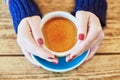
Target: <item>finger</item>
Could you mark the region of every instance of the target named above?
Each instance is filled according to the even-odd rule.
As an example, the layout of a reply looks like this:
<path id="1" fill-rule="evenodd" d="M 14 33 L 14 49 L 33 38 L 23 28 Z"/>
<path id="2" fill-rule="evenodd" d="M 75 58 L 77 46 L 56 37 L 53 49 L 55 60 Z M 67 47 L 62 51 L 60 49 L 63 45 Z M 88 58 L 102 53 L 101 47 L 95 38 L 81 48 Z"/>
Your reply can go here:
<path id="1" fill-rule="evenodd" d="M 98 27 L 102 27 L 99 25 L 99 23 L 97 23 L 95 24 L 96 26 L 94 26 L 94 24 L 90 24 L 89 30 L 88 30 L 88 33 L 86 39 L 83 42 L 81 42 L 81 44 L 79 44 L 79 46 L 77 48 L 73 53 L 72 52 L 69 58 L 67 57 L 66 61 L 72 60 L 74 58 L 74 56 L 79 56 L 81 53 L 83 53 L 85 50 L 87 50 L 88 48 L 90 48 L 90 45 L 96 40 L 97 37 L 100 33 L 101 32 L 101 28 Z M 91 23 L 94 23 L 94 20 L 91 20 L 92 22 Z M 93 18 L 93 17 L 90 17 L 90 18 Z M 97 25 L 98 24 L 98 26 Z M 96 20 L 96 19 L 95 20 Z M 90 22 L 90 21 L 89 21 Z M 89 25 L 88 26 L 89 26 Z"/>
<path id="2" fill-rule="evenodd" d="M 20 23 L 19 27 L 23 27 L 21 30 L 20 28 L 19 31 L 17 40 L 20 46 L 25 48 L 25 49 L 31 53 L 33 53 L 33 54 L 42 58 L 46 60 L 52 62 L 50 61 L 55 61 L 57 64 L 58 62 L 54 55 L 46 51 L 41 47 L 37 46 L 36 43 L 33 38 L 31 34 L 33 34 L 29 31 L 28 30 L 27 28 L 29 27 L 27 27 L 28 25 L 27 21 L 23 21 L 25 22 Z M 22 26 L 26 26 L 24 27 Z M 21 39 L 22 37 L 22 41 Z M 52 59 L 54 60 L 51 60 Z"/>
<path id="3" fill-rule="evenodd" d="M 88 57 L 87 57 L 86 61 L 87 61 L 94 56 L 94 55 L 97 51 L 97 49 L 98 49 L 100 44 L 104 37 L 104 33 L 102 31 L 100 35 L 98 35 L 97 39 L 93 42 L 91 46 L 91 50 Z"/>
<path id="4" fill-rule="evenodd" d="M 94 35 L 93 36 L 93 32 L 91 31 L 89 31 L 87 36 L 85 40 L 78 45 L 75 51 L 71 52 L 71 55 L 70 53 L 69 57 L 66 58 L 66 61 L 70 61 L 71 60 L 75 57 L 76 57 L 80 55 L 85 51 L 90 48 L 90 46 L 92 43 L 93 42 L 96 40 L 98 34 Z"/>
<path id="5" fill-rule="evenodd" d="M 103 39 L 104 39 L 104 34 L 101 30 L 101 32 L 95 40 L 91 45 L 92 46 L 97 45 L 95 44 L 100 44 Z"/>
<path id="6" fill-rule="evenodd" d="M 31 56 L 31 54 L 27 51 L 25 49 L 21 48 L 23 53 L 27 59 L 29 61 L 33 64 L 37 66 L 38 66 L 40 65 L 36 63 Z"/>
<path id="7" fill-rule="evenodd" d="M 93 47 L 99 44 L 100 44 L 104 37 L 104 33 L 102 31 L 92 43 L 90 46 L 91 52 L 93 48 L 94 49 Z M 78 55 L 77 54 L 73 56 L 71 60 L 77 57 L 77 56 L 80 56 L 80 54 Z M 74 52 L 75 53 L 79 52 L 79 50 L 80 44 L 77 49 L 79 49 Z M 66 60 L 67 62 L 70 57 L 70 54 Z M 88 49 L 84 49 L 83 51 L 87 50 Z M 81 51 L 81 53 L 82 53 L 82 52 Z M 94 51 L 94 53 L 95 53 L 95 52 Z M 90 58 L 91 58 L 91 57 L 90 56 Z"/>
<path id="8" fill-rule="evenodd" d="M 91 13 L 90 12 L 89 24 L 89 26 L 93 27 L 97 27 L 99 29 L 97 30 L 102 30 L 102 27 L 99 19 L 95 14 Z"/>
<path id="9" fill-rule="evenodd" d="M 42 45 L 43 43 L 43 37 L 39 24 L 40 26 L 40 22 L 41 20 L 39 16 L 33 16 L 35 17 L 30 17 L 28 20 L 29 25 L 30 24 L 32 31 L 33 36 L 36 42 L 37 43 L 39 44 L 37 45 Z M 58 63 L 58 62 L 57 58 L 53 57 L 55 58 L 51 57 L 49 57 L 45 59 L 51 62 Z M 43 52 L 50 53 L 46 51 L 45 51 Z M 43 47 L 42 49 L 44 50 Z M 48 55 L 47 53 L 46 55 Z"/>
<path id="10" fill-rule="evenodd" d="M 30 24 L 30 25 L 32 32 L 33 36 L 37 44 L 41 46 L 44 42 L 43 43 L 44 40 L 42 39 L 44 39 L 41 31 L 40 24 L 41 18 L 38 16 L 32 16 L 34 17 L 30 17 L 27 19 L 29 24 Z"/>
<path id="11" fill-rule="evenodd" d="M 79 24 L 78 32 L 79 34 L 79 40 L 84 40 L 86 36 L 87 31 L 88 21 L 89 16 L 86 12 L 82 11 L 77 11 L 76 14 L 76 18 Z"/>
<path id="12" fill-rule="evenodd" d="M 40 65 L 34 63 L 36 62 L 32 59 L 31 55 L 32 54 L 27 51 L 28 50 L 23 50 L 22 48 L 22 50 L 24 54 L 30 62 L 38 66 Z M 46 61 L 53 62 L 55 64 L 59 63 L 58 62 L 58 59 L 57 58 L 53 58 L 49 57 L 47 58 L 43 57 L 43 59 L 48 60 Z M 37 56 L 38 56 L 42 58 L 42 57 L 37 54 L 33 54 Z M 22 47 L 23 47 L 23 46 L 22 45 Z M 25 48 L 25 47 L 24 46 L 24 48 Z"/>
<path id="13" fill-rule="evenodd" d="M 89 18 L 89 15 L 87 13 L 83 11 L 78 11 L 76 12 L 76 18 L 79 24 L 79 28 L 78 28 L 79 30 L 78 30 L 78 33 L 79 33 L 78 38 L 80 40 L 81 43 L 85 38 L 87 33 L 88 19 Z M 66 61 L 69 62 L 72 58 L 75 58 L 78 55 L 73 53 L 78 53 L 79 52 L 79 45 L 75 52 L 71 53 L 71 55 L 69 55 L 66 57 Z M 85 14 L 87 14 L 85 15 Z M 79 44 L 80 45 L 80 44 Z"/>

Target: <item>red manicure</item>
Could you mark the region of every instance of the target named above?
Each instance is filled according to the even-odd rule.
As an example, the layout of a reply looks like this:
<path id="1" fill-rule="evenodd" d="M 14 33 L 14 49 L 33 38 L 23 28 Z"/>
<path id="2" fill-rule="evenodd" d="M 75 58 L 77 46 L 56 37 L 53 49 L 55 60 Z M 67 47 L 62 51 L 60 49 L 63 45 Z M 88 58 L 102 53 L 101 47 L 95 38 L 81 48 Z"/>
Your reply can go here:
<path id="1" fill-rule="evenodd" d="M 69 62 L 73 59 L 70 59 L 66 62 Z"/>
<path id="2" fill-rule="evenodd" d="M 79 40 L 84 40 L 84 34 L 79 34 Z"/>
<path id="3" fill-rule="evenodd" d="M 77 57 L 77 55 L 75 55 L 71 58 L 73 59 Z"/>
<path id="4" fill-rule="evenodd" d="M 40 45 L 44 44 L 43 43 L 43 40 L 44 39 L 40 38 L 37 40 Z"/>
<path id="5" fill-rule="evenodd" d="M 50 59 L 54 59 L 52 57 L 48 57 Z"/>
<path id="6" fill-rule="evenodd" d="M 74 55 L 72 58 L 67 61 L 68 62 L 69 62 L 73 59 L 77 57 L 77 55 Z"/>
<path id="7" fill-rule="evenodd" d="M 53 62 L 53 64 L 58 64 L 55 62 Z"/>

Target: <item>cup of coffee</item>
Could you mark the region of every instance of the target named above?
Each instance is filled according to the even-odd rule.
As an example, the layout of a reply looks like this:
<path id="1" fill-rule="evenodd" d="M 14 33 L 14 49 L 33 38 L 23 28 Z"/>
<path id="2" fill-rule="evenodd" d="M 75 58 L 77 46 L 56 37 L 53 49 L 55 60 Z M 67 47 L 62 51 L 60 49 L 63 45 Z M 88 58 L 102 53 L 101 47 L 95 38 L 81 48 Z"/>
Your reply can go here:
<path id="1" fill-rule="evenodd" d="M 45 15 L 42 19 L 40 23 L 40 27 L 42 34 L 44 38 L 44 44 L 43 46 L 46 50 L 59 57 L 65 56 L 67 55 L 76 49 L 79 43 L 79 41 L 77 37 L 78 37 L 79 31 L 78 27 L 78 23 L 75 17 L 73 16 L 69 13 L 61 11 L 54 11 L 56 12 L 51 12 Z"/>

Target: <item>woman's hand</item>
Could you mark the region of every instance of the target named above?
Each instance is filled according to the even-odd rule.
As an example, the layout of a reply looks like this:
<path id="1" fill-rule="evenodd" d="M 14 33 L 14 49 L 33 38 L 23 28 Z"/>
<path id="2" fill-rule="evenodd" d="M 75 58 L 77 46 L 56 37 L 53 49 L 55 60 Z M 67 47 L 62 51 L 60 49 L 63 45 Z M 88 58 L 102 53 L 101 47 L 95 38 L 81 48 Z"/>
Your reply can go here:
<path id="1" fill-rule="evenodd" d="M 38 16 L 31 16 L 33 17 L 28 17 L 23 19 L 20 23 L 18 27 L 18 29 L 17 40 L 18 44 L 22 50 L 22 51 L 28 60 L 32 63 L 38 66 L 40 66 L 32 59 L 31 54 L 33 54 L 42 58 L 43 59 L 47 60 L 47 61 L 55 63 L 55 64 L 59 62 L 58 61 L 56 57 L 52 54 L 45 50 L 42 45 L 44 44 L 44 40 L 42 39 L 44 39 L 39 26 L 40 24 L 41 18 Z"/>
<path id="2" fill-rule="evenodd" d="M 90 47 L 90 52 L 86 60 L 86 61 L 90 59 L 96 52 L 99 46 L 99 45 L 103 39 L 104 38 L 104 34 L 99 20 L 97 16 L 90 12 L 84 11 L 79 11 L 77 12 L 76 13 L 76 17 L 79 23 L 79 30 L 80 30 L 78 38 L 80 42 L 80 43 L 77 49 L 75 50 L 77 51 L 72 52 L 66 57 L 66 61 L 68 62 L 73 59 L 82 54 L 84 51 L 89 49 Z"/>

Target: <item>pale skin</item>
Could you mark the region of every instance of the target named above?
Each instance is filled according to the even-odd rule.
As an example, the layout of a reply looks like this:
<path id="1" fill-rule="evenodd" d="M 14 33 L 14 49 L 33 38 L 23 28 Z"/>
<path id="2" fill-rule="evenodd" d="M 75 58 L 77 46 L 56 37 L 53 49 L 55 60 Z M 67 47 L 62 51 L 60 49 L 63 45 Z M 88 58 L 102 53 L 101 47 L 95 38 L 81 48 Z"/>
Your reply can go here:
<path id="1" fill-rule="evenodd" d="M 44 41 L 44 38 L 41 31 L 39 26 L 41 19 L 39 16 L 31 16 L 33 17 L 28 17 L 23 19 L 20 23 L 18 27 L 17 42 L 25 56 L 32 64 L 39 66 L 32 58 L 31 55 L 32 54 L 36 55 L 50 62 L 54 62 L 52 63 L 57 64 L 59 62 L 57 58 L 57 57 L 44 49 L 43 47 Z M 68 55 L 66 57 L 66 62 L 68 62 L 72 60 L 78 56 L 86 50 L 90 48 L 90 52 L 86 60 L 87 61 L 93 57 L 99 47 L 100 44 L 104 37 L 104 34 L 99 20 L 97 16 L 90 12 L 84 11 L 77 11 L 75 16 L 79 23 L 80 34 L 83 34 L 84 36 L 84 40 L 81 40 L 78 38 L 81 42 L 81 43 L 76 50 L 77 51 L 72 52 Z M 40 39 L 42 39 L 43 40 L 42 44 L 37 41 Z"/>
<path id="2" fill-rule="evenodd" d="M 80 34 L 84 34 L 85 35 L 85 39 L 84 40 L 80 40 L 81 42 L 79 46 L 78 45 L 78 49 L 76 49 L 76 51 L 69 53 L 71 54 L 66 57 L 66 61 L 69 61 L 75 58 L 85 51 L 86 49 L 87 51 L 90 47 L 90 52 L 86 60 L 87 61 L 93 57 L 99 47 L 100 44 L 104 37 L 104 33 L 102 29 L 102 27 L 99 20 L 97 16 L 90 12 L 83 11 L 80 11 L 76 12 L 76 17 L 79 22 L 80 25 L 79 26 Z"/>

